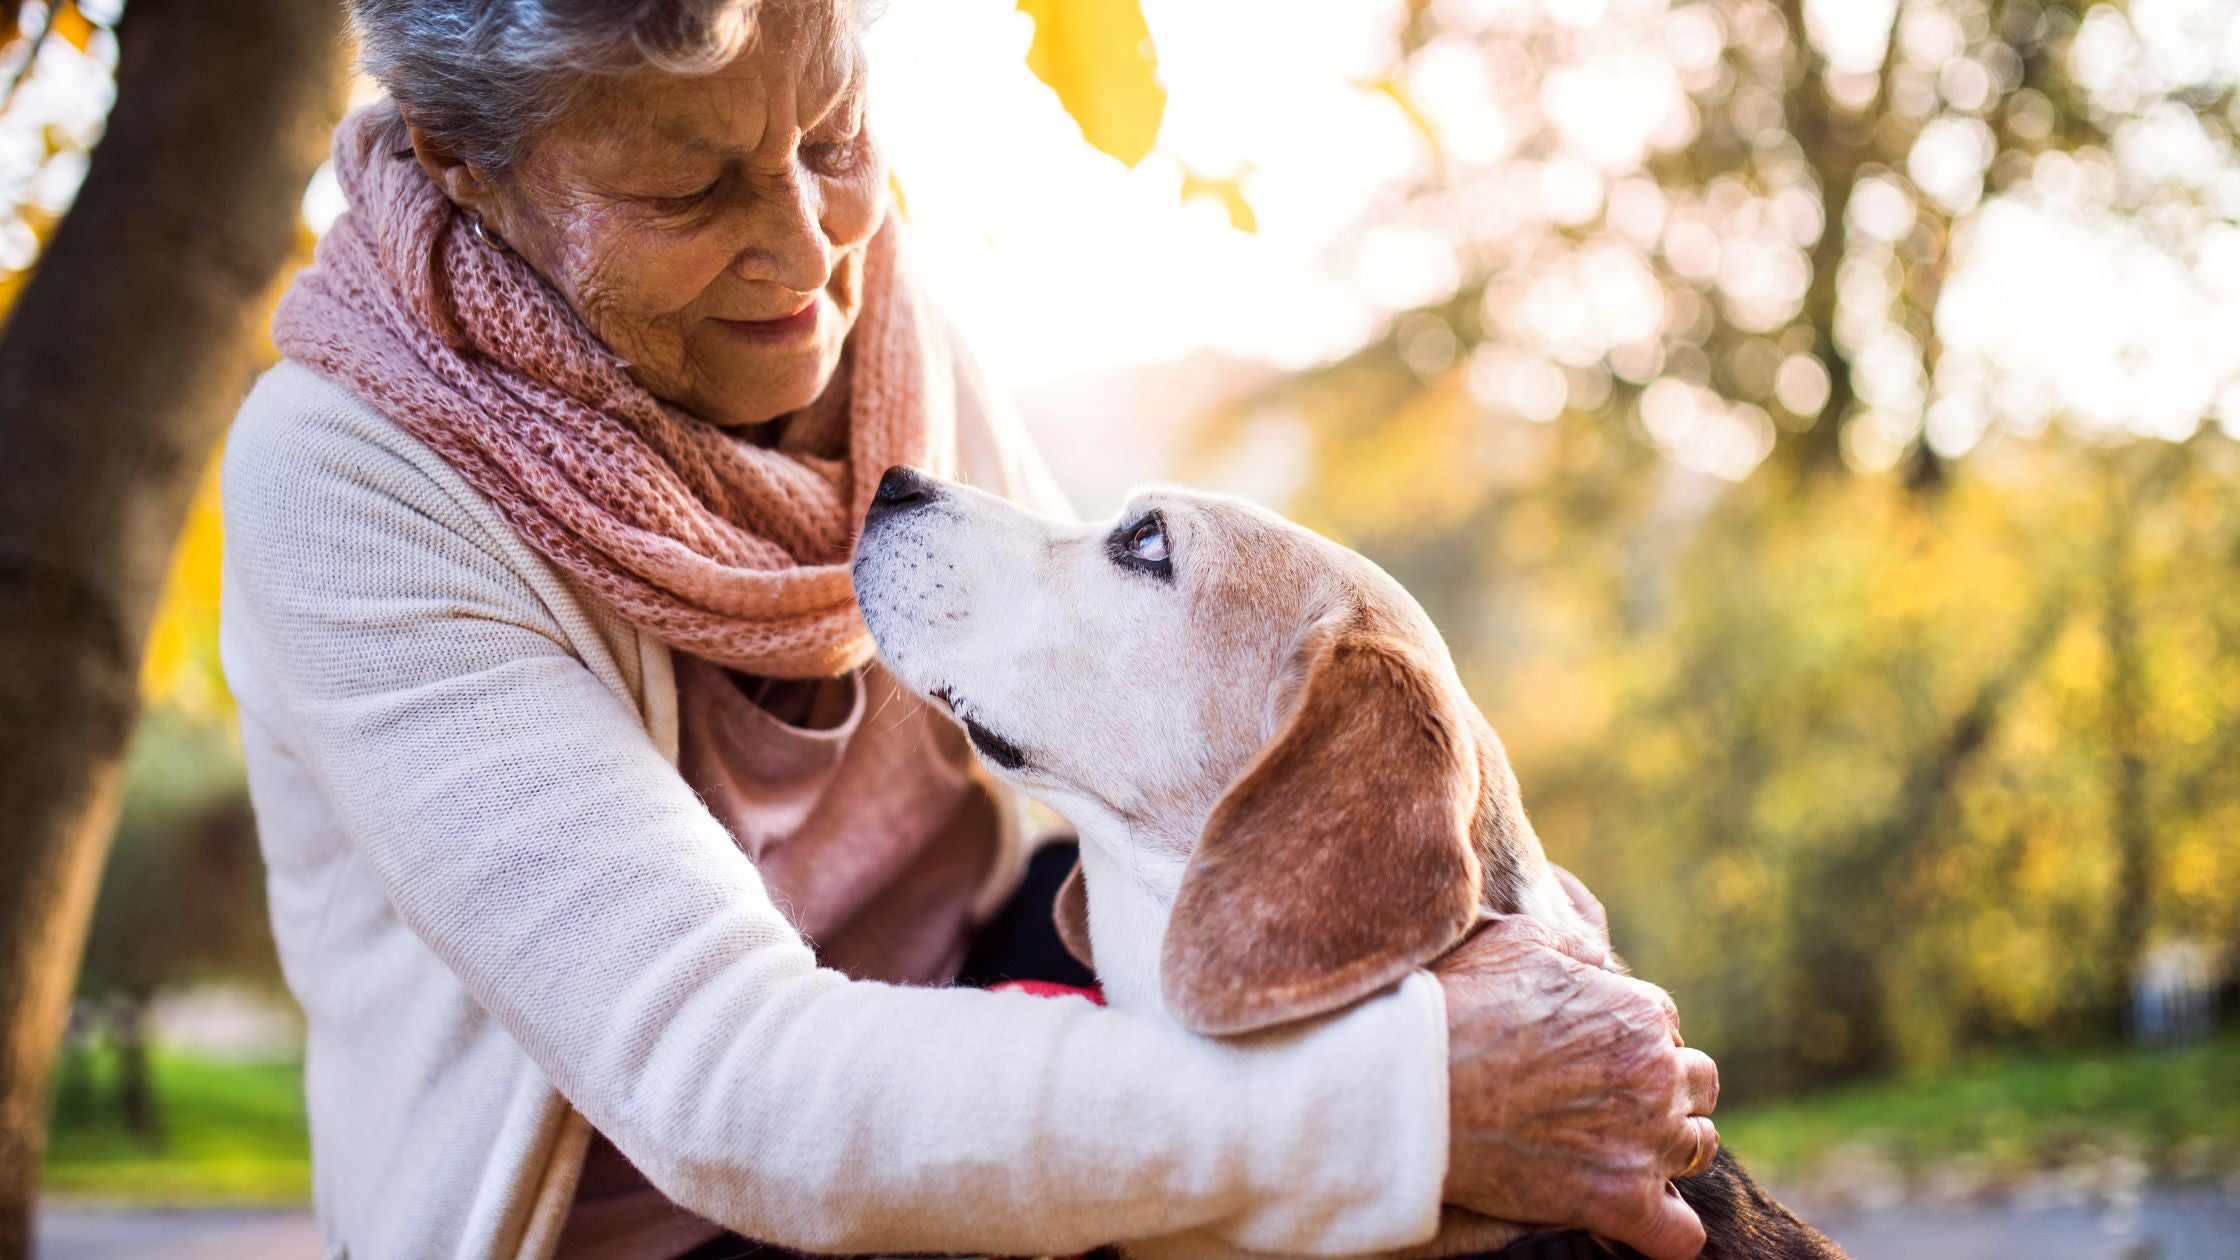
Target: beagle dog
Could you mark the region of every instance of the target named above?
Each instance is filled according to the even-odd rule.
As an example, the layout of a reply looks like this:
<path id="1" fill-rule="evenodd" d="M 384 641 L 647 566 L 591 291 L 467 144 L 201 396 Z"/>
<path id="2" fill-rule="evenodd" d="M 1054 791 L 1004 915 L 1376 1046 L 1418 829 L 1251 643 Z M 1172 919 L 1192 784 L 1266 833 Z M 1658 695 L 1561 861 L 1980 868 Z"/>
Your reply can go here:
<path id="1" fill-rule="evenodd" d="M 853 564 L 854 591 L 888 670 L 908 687 L 946 705 L 994 773 L 1063 814 L 1079 830 L 1082 860 L 1060 894 L 1056 920 L 1069 949 L 1095 968 L 1109 1004 L 1214 1036 L 1245 1034 L 1333 1011 L 1390 985 L 1459 944 L 1484 912 L 1530 915 L 1568 933 L 1594 935 L 1546 861 L 1499 740 L 1465 693 L 1439 633 L 1405 589 L 1366 559 L 1245 500 L 1163 488 L 1136 494 L 1114 523 L 1064 524 L 971 489 L 899 467 L 886 473 L 863 525 Z M 1680 1184 L 1710 1235 L 1704 1256 L 1840 1257 L 1842 1252 L 1769 1198 L 1723 1152 L 1708 1172 Z M 1425 1256 L 1479 1255 L 1516 1245 L 1547 1256 L 1538 1228 L 1452 1213 Z"/>

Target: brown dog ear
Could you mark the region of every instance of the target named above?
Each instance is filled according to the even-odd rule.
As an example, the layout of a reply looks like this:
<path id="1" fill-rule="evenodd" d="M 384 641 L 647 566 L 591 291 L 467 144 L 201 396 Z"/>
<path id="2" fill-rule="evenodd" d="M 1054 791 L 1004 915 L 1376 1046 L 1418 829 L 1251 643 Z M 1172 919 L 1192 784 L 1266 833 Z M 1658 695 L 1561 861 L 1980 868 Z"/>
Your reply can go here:
<path id="1" fill-rule="evenodd" d="M 1057 933 L 1067 952 L 1078 962 L 1094 972 L 1095 966 L 1088 927 L 1088 907 L 1083 867 L 1078 858 L 1058 891 L 1053 908 L 1053 917 Z"/>
<path id="2" fill-rule="evenodd" d="M 1451 690 L 1406 640 L 1367 628 L 1359 610 L 1327 618 L 1306 636 L 1304 681 L 1296 704 L 1280 731 L 1218 803 L 1190 860 L 1162 943 L 1161 974 L 1165 1003 L 1184 1025 L 1211 1036 L 1243 1033 L 1332 1010 L 1378 990 L 1450 948 L 1476 919 L 1481 871 L 1469 837 L 1478 788 L 1477 760 Z"/>

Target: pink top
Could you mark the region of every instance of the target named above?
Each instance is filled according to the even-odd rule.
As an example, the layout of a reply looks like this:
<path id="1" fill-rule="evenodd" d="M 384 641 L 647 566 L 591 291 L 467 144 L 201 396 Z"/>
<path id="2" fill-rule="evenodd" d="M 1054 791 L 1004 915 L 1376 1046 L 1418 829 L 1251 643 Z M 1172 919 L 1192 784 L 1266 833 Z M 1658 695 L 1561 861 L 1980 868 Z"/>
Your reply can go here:
<path id="1" fill-rule="evenodd" d="M 676 653 L 681 774 L 755 862 L 775 901 L 817 950 L 821 963 L 862 979 L 937 985 L 953 978 L 966 950 L 972 902 L 988 875 L 998 844 L 998 811 L 960 731 L 872 664 L 832 679 L 793 680 L 750 678 L 681 652 Z M 724 1231 L 668 1201 L 603 1137 L 594 1138 L 557 1254 L 562 1260 L 658 1260 L 683 1254 Z"/>

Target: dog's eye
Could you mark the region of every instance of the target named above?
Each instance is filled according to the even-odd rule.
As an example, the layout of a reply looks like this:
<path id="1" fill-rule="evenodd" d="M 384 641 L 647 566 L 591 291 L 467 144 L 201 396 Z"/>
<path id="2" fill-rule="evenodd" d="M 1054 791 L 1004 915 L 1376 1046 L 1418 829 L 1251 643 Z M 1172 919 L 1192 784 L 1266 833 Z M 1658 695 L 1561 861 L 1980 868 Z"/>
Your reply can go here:
<path id="1" fill-rule="evenodd" d="M 1159 513 L 1154 512 L 1120 528 L 1111 537 L 1108 545 L 1111 556 L 1116 563 L 1171 580 L 1173 575 L 1168 535 L 1163 518 Z"/>
<path id="2" fill-rule="evenodd" d="M 1165 563 L 1169 558 L 1167 541 L 1163 522 L 1156 516 L 1137 526 L 1129 538 L 1128 547 L 1129 554 L 1137 560 L 1149 563 Z"/>

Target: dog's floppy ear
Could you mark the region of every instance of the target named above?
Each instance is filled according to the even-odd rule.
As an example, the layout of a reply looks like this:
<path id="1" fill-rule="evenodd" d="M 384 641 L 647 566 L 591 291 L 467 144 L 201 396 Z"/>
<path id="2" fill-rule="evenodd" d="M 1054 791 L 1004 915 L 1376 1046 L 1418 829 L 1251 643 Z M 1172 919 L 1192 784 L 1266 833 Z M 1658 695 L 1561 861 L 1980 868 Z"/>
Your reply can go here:
<path id="1" fill-rule="evenodd" d="M 1057 933 L 1066 951 L 1078 962 L 1094 972 L 1095 966 L 1088 926 L 1088 907 L 1083 867 L 1078 858 L 1057 893 L 1053 909 L 1053 917 Z"/>
<path id="2" fill-rule="evenodd" d="M 1477 759 L 1453 692 L 1406 639 L 1372 629 L 1355 608 L 1328 616 L 1308 631 L 1300 650 L 1304 677 L 1296 704 L 1276 736 L 1218 802 L 1190 859 L 1163 942 L 1161 962 L 1163 997 L 1178 1020 L 1199 1033 L 1225 1035 L 1251 1031 L 1334 1009 L 1375 991 L 1450 948 L 1475 920 L 1481 874 L 1469 835 L 1478 789 Z"/>

